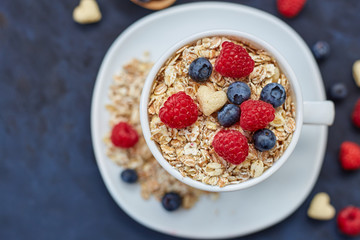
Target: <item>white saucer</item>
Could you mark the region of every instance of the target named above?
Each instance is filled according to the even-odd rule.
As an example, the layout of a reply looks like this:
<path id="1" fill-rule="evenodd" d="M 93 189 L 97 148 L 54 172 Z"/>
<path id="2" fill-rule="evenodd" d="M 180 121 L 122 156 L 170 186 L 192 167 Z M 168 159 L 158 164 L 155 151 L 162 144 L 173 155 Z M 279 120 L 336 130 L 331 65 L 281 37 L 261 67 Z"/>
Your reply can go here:
<path id="1" fill-rule="evenodd" d="M 161 204 L 153 199 L 145 201 L 141 198 L 139 186 L 129 186 L 122 183 L 119 179 L 120 168 L 114 164 L 106 156 L 106 148 L 102 141 L 103 137 L 108 131 L 108 114 L 104 107 L 108 100 L 108 88 L 112 81 L 112 76 L 117 72 L 123 64 L 133 57 L 141 57 L 145 51 L 150 51 L 154 61 L 170 46 L 181 39 L 194 33 L 210 29 L 221 28 L 240 30 L 262 38 L 273 46 L 288 60 L 299 80 L 304 94 L 304 100 L 325 100 L 325 93 L 321 77 L 317 65 L 304 41 L 289 27 L 280 20 L 269 14 L 252 8 L 230 3 L 203 2 L 183 5 L 167 9 L 150 15 L 140 20 L 131 26 L 118 37 L 107 53 L 101 66 L 97 79 L 93 95 L 91 121 L 93 144 L 97 161 L 101 174 L 108 189 L 113 198 L 123 210 L 135 220 L 152 229 L 171 235 L 192 238 L 225 238 L 241 236 L 262 230 L 281 221 L 295 211 L 305 199 L 313 187 L 320 170 L 325 151 L 327 135 L 327 128 L 323 126 L 304 126 L 298 145 L 290 159 L 286 162 L 282 168 L 267 180 L 254 187 L 241 191 L 221 194 L 216 202 L 204 196 L 192 210 L 181 210 L 173 213 L 169 213 L 162 209 Z"/>

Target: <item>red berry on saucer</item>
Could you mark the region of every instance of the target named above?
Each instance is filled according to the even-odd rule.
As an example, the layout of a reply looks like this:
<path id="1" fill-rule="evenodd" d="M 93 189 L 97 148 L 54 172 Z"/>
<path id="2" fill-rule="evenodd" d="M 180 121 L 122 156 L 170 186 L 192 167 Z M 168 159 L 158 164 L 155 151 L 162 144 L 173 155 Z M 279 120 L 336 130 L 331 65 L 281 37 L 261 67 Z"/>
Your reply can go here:
<path id="1" fill-rule="evenodd" d="M 138 141 L 139 137 L 137 131 L 129 124 L 125 122 L 119 122 L 118 124 L 113 127 L 111 135 L 111 140 L 114 145 L 121 148 L 130 148 L 134 146 Z"/>
<path id="2" fill-rule="evenodd" d="M 360 208 L 359 208 L 352 206 L 348 206 L 340 211 L 337 217 L 337 222 L 339 230 L 343 233 L 350 236 L 356 236 L 360 235 Z"/>
<path id="3" fill-rule="evenodd" d="M 239 45 L 232 42 L 227 41 L 222 44 L 222 48 L 219 56 L 216 60 L 215 65 L 215 70 L 221 74 L 222 76 L 235 78 L 239 78 L 248 76 L 252 72 L 254 68 L 254 62 L 251 57 L 247 52 L 246 49 Z"/>
<path id="4" fill-rule="evenodd" d="M 244 161 L 248 155 L 249 148 L 248 145 L 247 138 L 238 131 L 234 130 L 220 130 L 215 136 L 212 145 L 216 153 L 221 157 L 230 163 L 238 165 Z"/>
<path id="5" fill-rule="evenodd" d="M 159 112 L 159 116 L 161 121 L 166 125 L 171 128 L 178 128 L 176 129 L 184 128 L 191 125 L 196 122 L 198 115 L 198 109 L 196 104 L 192 98 L 184 92 L 182 91 L 172 95 L 168 98 Z"/>

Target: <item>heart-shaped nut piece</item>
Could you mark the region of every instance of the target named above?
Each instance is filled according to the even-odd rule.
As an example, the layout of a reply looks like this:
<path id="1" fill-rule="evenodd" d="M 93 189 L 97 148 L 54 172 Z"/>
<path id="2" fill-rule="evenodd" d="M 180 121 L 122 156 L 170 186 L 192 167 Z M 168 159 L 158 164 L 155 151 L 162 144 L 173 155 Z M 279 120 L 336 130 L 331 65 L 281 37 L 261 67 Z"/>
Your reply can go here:
<path id="1" fill-rule="evenodd" d="M 309 217 L 318 220 L 329 220 L 333 218 L 334 218 L 336 211 L 334 207 L 330 204 L 330 198 L 328 194 L 323 192 L 322 192 L 315 195 L 310 204 L 310 206 L 307 213 Z"/>
<path id="2" fill-rule="evenodd" d="M 353 75 L 355 82 L 358 87 L 360 87 L 360 60 L 357 60 L 353 65 Z"/>
<path id="3" fill-rule="evenodd" d="M 96 1 L 94 0 L 81 0 L 78 6 L 74 9 L 73 13 L 73 17 L 74 21 L 81 24 L 85 24 L 94 23 L 100 21 L 102 17 L 99 7 Z"/>
<path id="4" fill-rule="evenodd" d="M 209 116 L 216 111 L 222 108 L 227 101 L 227 96 L 225 92 L 223 91 L 216 91 L 216 92 L 209 87 L 205 86 L 202 86 L 198 89 L 197 94 L 197 98 L 199 102 L 201 111 L 207 116 Z"/>

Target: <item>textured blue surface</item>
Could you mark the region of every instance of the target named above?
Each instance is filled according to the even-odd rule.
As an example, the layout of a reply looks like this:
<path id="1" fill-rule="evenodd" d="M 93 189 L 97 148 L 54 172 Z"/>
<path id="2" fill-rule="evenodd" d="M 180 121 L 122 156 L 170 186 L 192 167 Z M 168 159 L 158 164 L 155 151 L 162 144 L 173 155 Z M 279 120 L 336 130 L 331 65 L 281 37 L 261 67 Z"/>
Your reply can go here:
<path id="1" fill-rule="evenodd" d="M 152 12 L 141 8 L 126 0 L 98 0 L 104 17 L 100 23 L 82 27 L 71 20 L 72 11 L 79 1 L 69 0 L 54 1 L 44 0 L 0 0 L 0 230 L 0 239 L 34 239 L 38 240 L 59 239 L 177 239 L 149 230 L 130 219 L 112 200 L 102 181 L 94 158 L 90 136 L 90 105 L 95 78 L 102 59 L 111 43 L 127 27 L 136 20 Z M 351 74 L 352 63 L 360 57 L 360 1 L 352 0 L 309 0 L 304 10 L 296 19 L 286 20 L 310 45 L 319 40 L 327 40 L 332 48 L 330 58 L 319 65 L 327 88 L 337 82 L 344 82 L 349 89 L 349 97 L 336 105 L 337 114 L 334 126 L 330 128 L 327 152 L 319 179 L 310 196 L 295 213 L 279 224 L 261 232 L 242 238 L 251 240 L 260 239 L 347 239 L 338 233 L 335 220 L 319 222 L 307 218 L 306 211 L 312 196 L 319 191 L 327 191 L 332 197 L 332 203 L 338 210 L 349 204 L 360 206 L 360 171 L 349 173 L 342 171 L 337 160 L 339 146 L 345 139 L 360 143 L 360 131 L 353 127 L 349 119 L 355 101 L 360 95 L 360 89 L 355 86 Z M 274 0 L 242 0 L 237 2 L 264 10 L 278 16 Z M 193 1 L 178 0 L 177 5 Z"/>

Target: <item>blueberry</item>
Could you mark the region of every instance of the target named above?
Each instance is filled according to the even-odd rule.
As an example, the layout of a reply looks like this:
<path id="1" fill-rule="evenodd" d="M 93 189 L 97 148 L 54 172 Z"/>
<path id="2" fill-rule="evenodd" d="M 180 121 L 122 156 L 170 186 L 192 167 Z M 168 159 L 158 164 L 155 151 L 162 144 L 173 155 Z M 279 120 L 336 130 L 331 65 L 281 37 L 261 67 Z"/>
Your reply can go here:
<path id="1" fill-rule="evenodd" d="M 330 46 L 327 42 L 323 41 L 318 41 L 313 45 L 312 50 L 313 54 L 317 60 L 322 60 L 329 56 L 330 54 Z"/>
<path id="2" fill-rule="evenodd" d="M 192 79 L 197 82 L 205 82 L 210 76 L 212 72 L 213 67 L 209 60 L 203 57 L 201 57 L 196 59 L 190 64 L 189 71 L 189 75 L 191 78 Z"/>
<path id="3" fill-rule="evenodd" d="M 330 87 L 328 94 L 329 94 L 330 99 L 335 100 L 341 100 L 345 98 L 347 96 L 348 92 L 346 85 L 345 85 L 342 83 L 337 83 Z"/>
<path id="4" fill-rule="evenodd" d="M 227 96 L 230 102 L 235 104 L 239 105 L 243 102 L 249 99 L 251 94 L 251 91 L 249 87 L 246 83 L 240 82 L 235 82 L 229 85 L 227 92 Z"/>
<path id="5" fill-rule="evenodd" d="M 121 178 L 124 182 L 129 183 L 135 183 L 137 181 L 138 177 L 137 172 L 135 170 L 131 169 L 126 169 L 121 172 Z"/>
<path id="6" fill-rule="evenodd" d="M 162 199 L 162 206 L 168 211 L 174 211 L 178 209 L 181 205 L 182 203 L 182 199 L 180 195 L 176 193 L 172 192 L 165 194 Z"/>
<path id="7" fill-rule="evenodd" d="M 253 136 L 253 137 L 255 148 L 259 150 L 260 151 L 267 151 L 271 149 L 275 146 L 276 142 L 276 137 L 274 133 L 271 130 L 267 129 L 262 129 L 257 131 L 256 131 Z"/>
<path id="8" fill-rule="evenodd" d="M 272 104 L 274 108 L 275 108 L 282 105 L 285 101 L 286 97 L 286 92 L 283 86 L 277 83 L 272 83 L 268 84 L 263 88 L 261 92 L 260 97 L 261 100 L 266 102 Z"/>
<path id="9" fill-rule="evenodd" d="M 232 104 L 226 104 L 218 113 L 218 120 L 221 126 L 228 127 L 234 124 L 239 121 L 240 117 L 240 110 L 239 106 Z"/>

